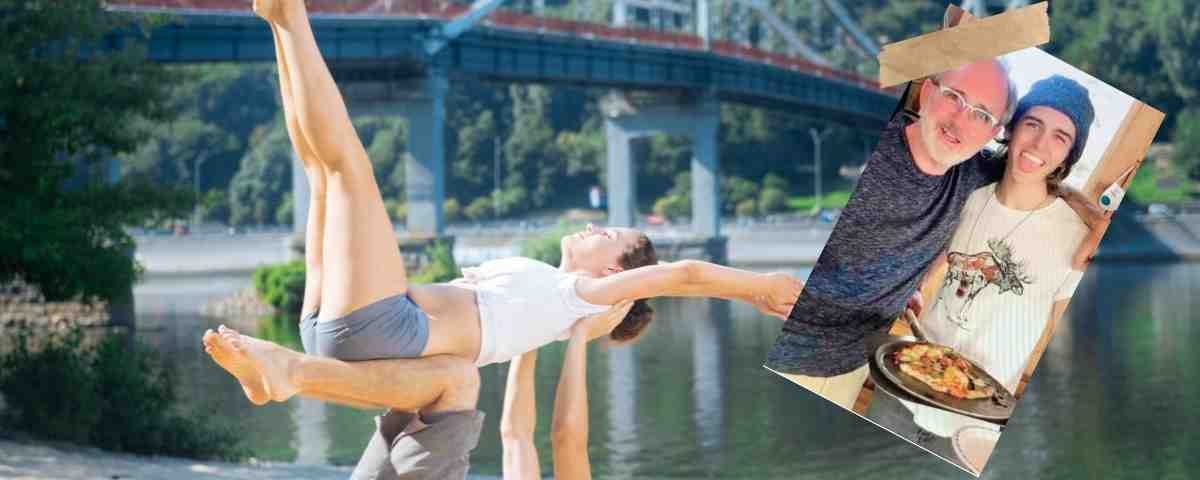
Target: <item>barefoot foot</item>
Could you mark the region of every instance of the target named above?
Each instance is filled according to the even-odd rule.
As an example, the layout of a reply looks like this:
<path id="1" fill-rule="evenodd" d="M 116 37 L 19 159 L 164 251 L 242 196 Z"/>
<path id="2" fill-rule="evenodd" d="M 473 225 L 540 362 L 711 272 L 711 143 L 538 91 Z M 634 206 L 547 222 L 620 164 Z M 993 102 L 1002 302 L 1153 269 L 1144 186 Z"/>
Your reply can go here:
<path id="1" fill-rule="evenodd" d="M 253 0 L 253 8 L 254 13 L 267 22 L 274 25 L 281 25 L 285 23 L 287 19 L 298 19 L 307 17 L 306 0 Z"/>
<path id="2" fill-rule="evenodd" d="M 296 353 L 273 343 L 242 335 L 234 330 L 221 325 L 218 329 L 218 336 L 223 342 L 232 347 L 237 357 L 244 359 L 246 365 L 257 374 L 263 389 L 270 400 L 280 402 L 285 401 L 297 393 L 299 389 L 290 381 L 289 374 L 290 357 L 295 357 Z"/>
<path id="3" fill-rule="evenodd" d="M 281 20 L 280 1 L 278 0 L 253 0 L 253 4 L 252 9 L 254 13 L 267 22 L 273 24 Z"/>
<path id="4" fill-rule="evenodd" d="M 213 359 L 216 363 L 236 378 L 243 388 L 245 394 L 252 404 L 263 405 L 269 401 L 270 397 L 263 384 L 261 377 L 251 366 L 244 356 L 235 350 L 221 335 L 210 329 L 205 332 L 203 339 L 205 350 Z"/>

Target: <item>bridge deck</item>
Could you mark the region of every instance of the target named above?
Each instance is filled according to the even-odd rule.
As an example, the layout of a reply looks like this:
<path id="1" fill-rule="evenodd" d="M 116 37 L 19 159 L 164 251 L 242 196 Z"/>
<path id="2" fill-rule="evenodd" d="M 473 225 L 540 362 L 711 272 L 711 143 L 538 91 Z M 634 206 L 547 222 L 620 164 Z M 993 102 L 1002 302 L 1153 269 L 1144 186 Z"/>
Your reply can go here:
<path id="1" fill-rule="evenodd" d="M 340 81 L 384 80 L 416 77 L 432 66 L 452 76 L 467 76 L 507 82 L 569 83 L 582 85 L 650 90 L 674 89 L 695 90 L 712 89 L 723 99 L 776 108 L 783 108 L 870 131 L 879 130 L 897 101 L 895 92 L 879 88 L 876 82 L 849 72 L 826 68 L 799 59 L 721 41 L 711 42 L 707 50 L 697 35 L 612 26 L 523 14 L 507 10 L 494 11 L 482 25 L 453 40 L 442 54 L 427 59 L 422 47 L 441 23 L 464 12 L 468 6 L 426 0 L 397 2 L 312 0 L 313 26 L 322 51 Z M 154 31 L 148 46 L 150 58 L 161 62 L 274 61 L 273 44 L 266 25 L 251 15 L 243 0 L 108 0 L 111 10 L 142 12 L 168 11 L 179 20 Z"/>

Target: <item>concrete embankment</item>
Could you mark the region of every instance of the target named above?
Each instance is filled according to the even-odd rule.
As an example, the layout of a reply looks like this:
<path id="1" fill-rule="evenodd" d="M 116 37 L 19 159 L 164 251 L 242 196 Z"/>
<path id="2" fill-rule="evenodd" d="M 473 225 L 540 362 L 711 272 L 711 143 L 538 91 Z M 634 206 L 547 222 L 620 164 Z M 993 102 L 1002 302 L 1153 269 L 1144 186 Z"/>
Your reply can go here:
<path id="1" fill-rule="evenodd" d="M 192 460 L 172 457 L 153 457 L 107 452 L 91 447 L 23 440 L 0 440 L 0 478 L 81 480 L 86 479 L 190 480 L 213 479 L 252 478 L 257 480 L 286 479 L 345 479 L 351 474 L 351 468 L 319 465 L 305 465 L 282 463 L 236 463 Z"/>
<path id="2" fill-rule="evenodd" d="M 1097 261 L 1200 261 L 1200 214 L 1182 214 L 1167 216 L 1131 215 L 1120 215 L 1114 218 L 1096 255 Z"/>
<path id="3" fill-rule="evenodd" d="M 189 480 L 242 479 L 271 480 L 345 479 L 349 477 L 353 467 L 252 461 L 243 463 L 195 460 L 172 457 L 154 457 L 108 452 L 96 448 L 22 439 L 0 438 L 0 478 L 82 480 L 86 479 Z M 467 480 L 493 480 L 493 477 L 469 475 Z"/>
<path id="4" fill-rule="evenodd" d="M 150 275 L 225 272 L 249 272 L 258 266 L 283 262 L 289 259 L 288 243 L 291 233 L 256 233 L 235 235 L 203 234 L 184 236 L 138 236 L 137 257 Z M 1200 213 L 1157 217 L 1127 214 L 1115 218 L 1097 254 L 1097 260 L 1171 261 L 1175 260 L 1200 261 Z M 815 263 L 831 231 L 829 223 L 801 226 L 760 226 L 727 228 L 729 263 L 748 267 L 810 265 Z M 491 259 L 519 254 L 521 242 L 539 232 L 499 232 L 467 229 L 450 233 L 455 236 L 455 257 L 461 265 L 473 265 Z M 676 237 L 675 233 L 662 229 L 649 229 L 650 237 L 665 240 Z"/>

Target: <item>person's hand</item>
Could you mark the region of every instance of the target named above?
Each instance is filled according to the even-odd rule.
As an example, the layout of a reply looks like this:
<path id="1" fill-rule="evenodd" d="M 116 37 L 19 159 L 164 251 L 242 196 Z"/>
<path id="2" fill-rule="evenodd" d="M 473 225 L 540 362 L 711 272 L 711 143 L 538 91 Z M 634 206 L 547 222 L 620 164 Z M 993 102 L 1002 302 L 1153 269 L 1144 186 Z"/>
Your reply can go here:
<path id="1" fill-rule="evenodd" d="M 579 319 L 571 328 L 571 336 L 584 336 L 587 341 L 593 340 L 602 336 L 608 335 L 625 317 L 633 306 L 634 301 L 630 300 L 626 300 L 613 306 L 606 311 Z"/>
<path id="2" fill-rule="evenodd" d="M 1096 203 L 1090 200 L 1086 195 L 1079 191 L 1065 186 L 1060 186 L 1057 190 L 1058 195 L 1068 204 L 1088 227 L 1093 230 L 1106 227 L 1111 221 L 1111 216 L 1112 212 L 1102 208 Z"/>
<path id="3" fill-rule="evenodd" d="M 913 333 L 919 339 L 925 340 L 925 334 L 920 330 L 919 321 L 924 309 L 924 299 L 921 291 L 918 288 L 910 297 L 907 302 L 904 317 Z"/>
<path id="4" fill-rule="evenodd" d="M 776 272 L 762 275 L 762 288 L 755 293 L 750 302 L 761 312 L 767 315 L 786 320 L 797 300 L 803 288 L 803 283 L 796 277 L 782 273 Z"/>

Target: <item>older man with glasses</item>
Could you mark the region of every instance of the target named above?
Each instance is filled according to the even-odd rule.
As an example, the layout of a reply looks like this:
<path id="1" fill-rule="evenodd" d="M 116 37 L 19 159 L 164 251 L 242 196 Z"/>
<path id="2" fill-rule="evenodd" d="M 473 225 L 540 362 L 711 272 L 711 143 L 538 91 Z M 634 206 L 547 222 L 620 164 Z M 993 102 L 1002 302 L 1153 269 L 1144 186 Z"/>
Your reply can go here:
<path id="1" fill-rule="evenodd" d="M 884 329 L 902 313 L 930 263 L 944 250 L 958 222 L 960 212 L 968 196 L 979 187 L 998 180 L 1003 167 L 979 155 L 982 148 L 998 134 L 1015 109 L 1017 97 L 1005 65 L 994 59 L 974 62 L 925 80 L 918 87 L 919 118 L 912 120 L 899 116 L 886 126 L 853 195 L 838 222 L 766 362 L 768 368 L 846 408 L 851 407 L 868 374 L 865 339 L 870 333 Z"/>

